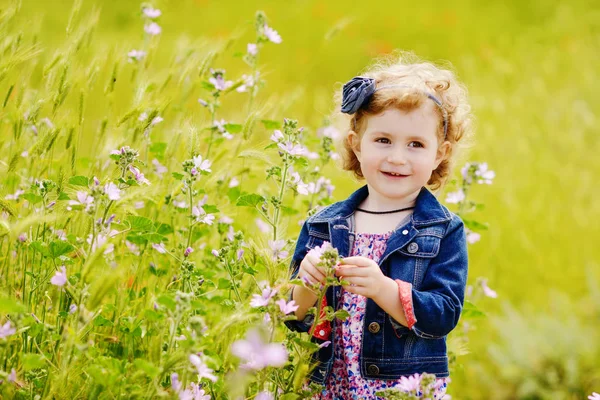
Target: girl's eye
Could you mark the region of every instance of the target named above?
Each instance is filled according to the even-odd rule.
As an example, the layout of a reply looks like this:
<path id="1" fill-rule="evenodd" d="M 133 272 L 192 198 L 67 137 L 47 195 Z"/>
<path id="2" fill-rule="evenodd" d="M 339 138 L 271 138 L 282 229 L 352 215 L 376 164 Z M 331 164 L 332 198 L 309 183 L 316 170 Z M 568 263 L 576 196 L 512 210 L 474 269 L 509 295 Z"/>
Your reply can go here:
<path id="1" fill-rule="evenodd" d="M 425 147 L 422 144 L 422 143 L 415 141 L 414 141 L 410 143 L 409 146 L 413 144 L 414 144 L 418 145 L 415 147 Z M 412 146 L 410 147 L 414 147 L 416 146 Z"/>
<path id="2" fill-rule="evenodd" d="M 383 143 L 379 141 L 382 140 L 383 140 L 388 142 L 389 144 L 389 139 L 385 138 L 379 138 L 374 141 L 381 143 Z"/>

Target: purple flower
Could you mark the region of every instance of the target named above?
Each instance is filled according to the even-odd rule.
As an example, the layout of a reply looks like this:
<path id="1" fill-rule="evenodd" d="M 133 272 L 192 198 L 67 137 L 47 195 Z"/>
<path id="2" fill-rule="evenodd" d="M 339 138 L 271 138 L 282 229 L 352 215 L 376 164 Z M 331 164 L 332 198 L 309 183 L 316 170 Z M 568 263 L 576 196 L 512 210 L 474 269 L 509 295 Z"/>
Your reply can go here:
<path id="1" fill-rule="evenodd" d="M 179 392 L 181 389 L 181 384 L 178 378 L 178 374 L 176 373 L 172 373 L 171 376 L 171 385 L 173 389 L 175 392 Z"/>
<path id="2" fill-rule="evenodd" d="M 266 233 L 270 232 L 270 230 L 271 226 L 258 217 L 255 221 L 256 224 L 261 232 Z"/>
<path id="3" fill-rule="evenodd" d="M 167 253 L 167 250 L 164 244 L 162 242 L 158 244 L 154 243 L 153 242 L 152 247 L 160 253 L 163 254 Z"/>
<path id="4" fill-rule="evenodd" d="M 317 131 L 317 135 L 320 136 L 328 137 L 332 139 L 336 139 L 340 137 L 340 133 L 338 129 L 331 125 L 322 128 Z"/>
<path id="5" fill-rule="evenodd" d="M 244 253 L 244 249 L 238 249 L 236 254 L 237 258 L 237 260 L 240 260 L 242 257 Z"/>
<path id="6" fill-rule="evenodd" d="M 265 24 L 264 27 L 264 33 L 268 40 L 274 43 L 278 44 L 282 42 L 282 39 L 278 32 L 273 29 Z"/>
<path id="7" fill-rule="evenodd" d="M 199 356 L 195 354 L 191 354 L 189 357 L 190 362 L 197 368 L 198 375 L 198 379 L 207 378 L 214 382 L 218 379 L 216 376 L 212 374 L 213 370 L 208 367 L 202 360 Z"/>
<path id="8" fill-rule="evenodd" d="M 144 12 L 145 16 L 151 19 L 153 19 L 157 18 L 161 15 L 161 11 L 159 9 L 155 9 L 151 7 L 147 7 L 143 9 L 143 14 Z"/>
<path id="9" fill-rule="evenodd" d="M 207 103 L 206 101 L 202 99 L 198 99 L 198 103 L 205 107 L 209 106 L 208 105 L 208 101 Z"/>
<path id="10" fill-rule="evenodd" d="M 270 240 L 268 242 L 270 247 L 272 251 L 272 258 L 273 260 L 277 260 L 279 258 L 284 258 L 288 256 L 288 251 L 282 251 L 282 250 L 286 244 L 286 240 L 278 240 L 274 241 Z"/>
<path id="11" fill-rule="evenodd" d="M 473 244 L 477 242 L 481 239 L 481 235 L 478 233 L 466 229 L 466 239 L 469 244 Z"/>
<path id="12" fill-rule="evenodd" d="M 192 214 L 195 218 L 196 216 L 196 221 L 200 223 L 204 223 L 208 225 L 212 225 L 214 223 L 215 217 L 213 214 L 207 214 L 199 203 L 197 206 L 193 206 L 192 209 Z"/>
<path id="13" fill-rule="evenodd" d="M 130 252 L 134 254 L 139 256 L 140 254 L 139 247 L 133 243 L 132 243 L 127 240 L 126 239 L 125 243 Z"/>
<path id="14" fill-rule="evenodd" d="M 281 299 L 275 302 L 280 308 L 281 312 L 285 315 L 289 314 L 296 311 L 299 307 L 295 302 L 296 301 L 292 300 L 288 303 L 286 303 L 285 299 Z"/>
<path id="15" fill-rule="evenodd" d="M 214 249 L 211 252 L 212 255 L 216 257 L 219 257 L 219 253 L 218 250 Z"/>
<path id="16" fill-rule="evenodd" d="M 145 25 L 144 29 L 146 33 L 147 33 L 152 36 L 158 35 L 161 33 L 162 29 L 157 23 L 153 22 L 150 23 Z"/>
<path id="17" fill-rule="evenodd" d="M 75 304 L 71 304 L 69 308 L 69 314 L 71 314 L 75 313 L 78 309 L 77 305 Z"/>
<path id="18" fill-rule="evenodd" d="M 107 194 L 108 198 L 111 200 L 115 201 L 120 199 L 121 197 L 121 190 L 114 183 L 110 182 L 109 183 L 105 185 L 104 190 L 105 194 Z"/>
<path id="19" fill-rule="evenodd" d="M 13 383 L 17 380 L 16 371 L 13 367 L 11 370 L 11 373 L 8 375 L 7 380 L 9 383 Z"/>
<path id="20" fill-rule="evenodd" d="M 600 394 L 595 392 L 593 392 L 592 395 L 588 396 L 588 400 L 600 400 Z"/>
<path id="21" fill-rule="evenodd" d="M 276 289 L 271 289 L 269 285 L 266 285 L 262 292 L 262 295 L 254 294 L 250 304 L 251 307 L 255 308 L 263 306 L 267 306 L 271 299 L 277 294 L 278 290 Z"/>
<path id="22" fill-rule="evenodd" d="M 323 342 L 323 343 L 319 345 L 319 349 L 320 348 L 328 347 L 331 343 L 331 341 L 327 341 Z"/>
<path id="23" fill-rule="evenodd" d="M 92 239 L 93 235 L 89 234 L 88 238 L 86 239 L 87 243 L 91 245 L 91 253 L 95 252 L 98 248 L 102 247 L 107 241 L 107 236 L 102 234 L 98 234 L 94 240 L 92 244 Z M 114 251 L 114 244 L 110 243 L 106 248 L 103 254 L 108 254 Z"/>
<path id="24" fill-rule="evenodd" d="M 5 196 L 5 199 L 8 200 L 18 200 L 19 196 L 25 193 L 25 191 L 20 189 L 13 194 L 9 194 Z"/>
<path id="25" fill-rule="evenodd" d="M 26 233 L 22 233 L 18 236 L 18 240 L 21 242 L 23 242 L 27 241 L 27 235 Z"/>
<path id="26" fill-rule="evenodd" d="M 232 226 L 230 225 L 227 232 L 226 237 L 229 241 L 234 241 L 235 236 L 235 232 Z"/>
<path id="27" fill-rule="evenodd" d="M 132 174 L 133 174 L 135 179 L 137 183 L 142 184 L 150 185 L 150 181 L 149 180 L 145 178 L 144 174 L 137 168 L 132 165 L 129 165 L 129 169 Z"/>
<path id="28" fill-rule="evenodd" d="M 240 367 L 247 369 L 260 370 L 268 366 L 279 367 L 284 366 L 288 359 L 288 354 L 285 348 L 282 344 L 264 343 L 258 331 L 252 330 L 247 333 L 246 340 L 239 340 L 233 343 L 231 348 L 231 352 L 238 357 L 247 362 Z"/>
<path id="29" fill-rule="evenodd" d="M 191 254 L 193 252 L 193 248 L 189 247 L 188 246 L 184 252 L 184 257 L 188 257 L 190 253 Z"/>
<path id="30" fill-rule="evenodd" d="M 50 283 L 56 286 L 60 287 L 64 286 L 67 282 L 66 268 L 65 266 L 61 266 L 60 271 L 57 271 L 53 277 L 51 278 Z"/>
<path id="31" fill-rule="evenodd" d="M 11 321 L 7 321 L 4 325 L 0 326 L 0 339 L 4 339 L 7 337 L 16 333 L 16 329 L 11 325 Z"/>
<path id="32" fill-rule="evenodd" d="M 232 177 L 230 181 L 228 187 L 230 188 L 239 186 L 239 179 L 238 181 L 237 177 Z"/>
<path id="33" fill-rule="evenodd" d="M 247 50 L 248 54 L 253 55 L 251 56 L 256 56 L 258 52 L 258 49 L 257 44 L 253 43 L 248 43 L 247 46 Z"/>
<path id="34" fill-rule="evenodd" d="M 481 184 L 483 183 L 488 184 L 492 184 L 492 179 L 496 178 L 495 177 L 495 172 L 491 170 L 488 170 L 488 166 L 487 163 L 482 163 L 478 165 L 478 169 L 475 171 L 475 175 L 478 179 L 477 183 Z"/>

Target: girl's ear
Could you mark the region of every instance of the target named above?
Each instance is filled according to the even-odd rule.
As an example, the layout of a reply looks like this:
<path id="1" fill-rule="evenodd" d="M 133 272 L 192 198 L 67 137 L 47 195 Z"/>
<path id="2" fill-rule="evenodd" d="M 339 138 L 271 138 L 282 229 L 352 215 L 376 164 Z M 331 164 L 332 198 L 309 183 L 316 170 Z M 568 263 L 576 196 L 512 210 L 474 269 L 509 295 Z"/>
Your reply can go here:
<path id="1" fill-rule="evenodd" d="M 361 153 L 360 148 L 360 138 L 358 134 L 352 130 L 351 129 L 348 133 L 347 137 L 347 141 L 350 147 L 353 151 L 356 156 L 359 160 L 360 162 L 360 157 Z"/>
<path id="2" fill-rule="evenodd" d="M 444 141 L 438 148 L 435 161 L 435 166 L 434 171 L 444 159 L 446 159 L 450 151 L 451 147 L 451 143 L 448 141 Z"/>

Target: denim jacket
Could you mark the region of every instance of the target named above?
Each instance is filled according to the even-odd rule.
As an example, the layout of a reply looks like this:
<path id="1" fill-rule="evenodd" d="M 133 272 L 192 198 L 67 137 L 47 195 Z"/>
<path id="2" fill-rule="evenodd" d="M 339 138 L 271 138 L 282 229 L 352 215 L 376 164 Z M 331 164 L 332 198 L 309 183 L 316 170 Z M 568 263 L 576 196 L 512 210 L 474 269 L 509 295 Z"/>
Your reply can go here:
<path id="1" fill-rule="evenodd" d="M 462 220 L 439 203 L 437 198 L 424 186 L 418 195 L 413 213 L 409 222 L 395 230 L 389 237 L 385 251 L 380 259 L 379 265 L 385 276 L 411 284 L 414 317 L 416 321 L 411 329 L 401 325 L 390 316 L 371 299 L 367 299 L 359 360 L 361 375 L 367 379 L 397 379 L 405 375 L 428 372 L 439 378 L 449 376 L 446 336 L 457 325 L 463 305 L 468 265 L 466 236 Z M 328 241 L 336 248 L 342 257 L 349 257 L 354 239 L 353 214 L 356 208 L 368 196 L 368 188 L 365 184 L 346 199 L 328 206 L 307 219 L 301 230 L 291 262 L 292 278 L 297 276 L 300 264 L 309 250 Z M 309 377 L 314 382 L 324 384 L 333 367 L 333 356 L 335 324 L 342 322 L 333 320 L 331 333 L 331 345 L 322 348 L 312 356 L 319 363 Z M 308 332 L 314 320 L 314 315 L 308 315 L 302 320 L 286 321 L 288 328 L 295 331 Z M 336 310 L 340 308 L 341 286 L 329 287 L 326 295 L 327 303 Z M 320 339 L 312 336 L 311 341 L 322 343 Z"/>

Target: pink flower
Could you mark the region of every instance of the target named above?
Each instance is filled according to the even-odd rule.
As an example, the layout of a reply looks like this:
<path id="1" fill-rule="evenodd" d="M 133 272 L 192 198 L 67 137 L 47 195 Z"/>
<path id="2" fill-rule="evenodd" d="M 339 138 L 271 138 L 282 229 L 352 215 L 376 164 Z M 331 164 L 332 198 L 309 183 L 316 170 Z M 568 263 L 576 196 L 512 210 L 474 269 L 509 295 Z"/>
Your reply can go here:
<path id="1" fill-rule="evenodd" d="M 600 394 L 595 392 L 593 392 L 592 395 L 588 396 L 588 399 L 591 400 L 600 400 Z"/>
<path id="2" fill-rule="evenodd" d="M 0 339 L 4 339 L 7 337 L 16 333 L 16 329 L 11 325 L 11 321 L 7 321 L 4 325 L 0 326 Z"/>
<path id="3" fill-rule="evenodd" d="M 67 209 L 69 210 L 73 209 L 70 207 L 74 205 L 77 206 L 82 206 L 86 212 L 90 209 L 94 202 L 94 198 L 91 196 L 86 192 L 82 191 L 78 191 L 76 194 L 77 200 L 69 200 Z"/>
<path id="4" fill-rule="evenodd" d="M 309 253 L 313 256 L 315 256 L 320 259 L 325 251 L 332 248 L 330 242 L 326 241 L 325 240 L 321 246 L 317 246 L 310 250 Z"/>
<path id="5" fill-rule="evenodd" d="M 289 142 L 282 143 L 278 143 L 278 147 L 285 152 L 291 155 L 292 156 L 302 156 L 306 154 L 307 153 L 307 149 L 303 146 L 299 144 L 293 144 L 292 142 L 288 141 Z"/>
<path id="6" fill-rule="evenodd" d="M 278 143 L 284 140 L 284 136 L 282 132 L 279 130 L 275 130 L 273 134 L 271 135 L 270 140 L 274 142 Z"/>
<path id="7" fill-rule="evenodd" d="M 268 366 L 279 367 L 284 366 L 288 359 L 288 354 L 285 348 L 282 344 L 264 343 L 258 331 L 252 330 L 247 333 L 246 340 L 239 340 L 233 343 L 231 348 L 231 352 L 238 357 L 247 362 L 240 367 L 247 369 L 260 370 Z"/>
<path id="8" fill-rule="evenodd" d="M 450 204 L 456 204 L 461 202 L 465 199 L 465 195 L 462 189 L 457 190 L 459 191 L 448 193 L 448 194 L 446 198 L 446 202 Z"/>
<path id="9" fill-rule="evenodd" d="M 247 46 L 247 53 L 253 56 L 257 55 L 258 51 L 258 49 L 257 44 L 253 43 L 248 43 Z"/>
<path id="10" fill-rule="evenodd" d="M 255 218 L 255 222 L 261 232 L 266 233 L 270 232 L 270 230 L 271 226 L 258 217 L 256 220 Z"/>
<path id="11" fill-rule="evenodd" d="M 262 292 L 262 295 L 254 294 L 250 304 L 251 307 L 255 308 L 263 306 L 267 306 L 272 298 L 277 294 L 278 290 L 276 289 L 271 289 L 269 285 L 266 285 Z"/>
<path id="12" fill-rule="evenodd" d="M 488 170 L 488 166 L 487 163 L 483 163 L 479 164 L 478 168 L 475 172 L 475 175 L 478 179 L 477 183 L 481 184 L 483 183 L 488 184 L 492 184 L 492 180 L 495 176 L 495 172 L 491 170 Z"/>
<path id="13" fill-rule="evenodd" d="M 466 239 L 469 244 L 473 244 L 478 242 L 481 238 L 481 235 L 466 228 L 465 230 L 466 234 Z"/>
<path id="14" fill-rule="evenodd" d="M 129 165 L 129 169 L 132 173 L 137 183 L 143 184 L 150 185 L 150 182 L 139 169 L 131 165 Z"/>
<path id="15" fill-rule="evenodd" d="M 190 253 L 191 254 L 193 252 L 193 248 L 189 247 L 188 246 L 184 252 L 184 257 L 188 257 Z"/>
<path id="16" fill-rule="evenodd" d="M 273 260 L 277 260 L 279 258 L 284 258 L 288 256 L 288 251 L 282 251 L 282 250 L 286 244 L 286 240 L 277 240 L 275 241 L 269 240 L 268 243 L 272 251 L 272 258 Z"/>
<path id="17" fill-rule="evenodd" d="M 159 9 L 155 9 L 151 7 L 147 7 L 143 9 L 143 14 L 144 12 L 145 16 L 151 19 L 153 19 L 157 18 L 161 15 L 161 11 Z"/>
<path id="18" fill-rule="evenodd" d="M 331 124 L 330 126 L 324 127 L 320 129 L 317 131 L 317 135 L 320 136 L 328 137 L 332 139 L 337 139 L 340 135 L 340 131 L 333 126 Z"/>
<path id="19" fill-rule="evenodd" d="M 211 252 L 212 255 L 216 257 L 219 257 L 219 252 L 215 249 L 214 248 Z"/>
<path id="20" fill-rule="evenodd" d="M 208 367 L 202 360 L 199 356 L 195 354 L 191 354 L 189 357 L 190 362 L 197 368 L 198 375 L 198 379 L 207 378 L 214 382 L 218 379 L 216 376 L 212 374 L 213 370 Z"/>
<path id="21" fill-rule="evenodd" d="M 66 268 L 65 266 L 61 266 L 60 271 L 57 271 L 53 277 L 51 278 L 50 283 L 56 286 L 60 287 L 64 286 L 67 282 Z"/>
<path id="22" fill-rule="evenodd" d="M 280 308 L 281 312 L 285 315 L 289 314 L 296 311 L 299 307 L 295 302 L 296 301 L 292 300 L 288 303 L 286 303 L 285 299 L 281 299 L 275 302 Z"/>
<path id="23" fill-rule="evenodd" d="M 420 391 L 421 379 L 420 374 L 416 373 L 415 374 L 407 377 L 406 376 L 402 376 L 398 385 L 397 388 L 406 392 L 407 393 Z"/>
<path id="24" fill-rule="evenodd" d="M 105 194 L 107 194 L 108 198 L 111 200 L 115 201 L 120 199 L 121 197 L 121 190 L 114 183 L 110 182 L 109 183 L 105 185 L 104 190 Z"/>
<path id="25" fill-rule="evenodd" d="M 255 397 L 255 400 L 273 400 L 274 398 L 272 394 L 268 392 L 262 391 Z"/>
<path id="26" fill-rule="evenodd" d="M 239 186 L 239 179 L 238 181 L 237 177 L 232 177 L 230 181 L 228 187 L 230 188 Z"/>
<path id="27" fill-rule="evenodd" d="M 209 81 L 217 90 L 222 91 L 227 89 L 233 85 L 233 81 L 226 81 L 223 76 L 223 74 L 214 74 L 216 75 L 210 78 L 209 77 Z"/>
<path id="28" fill-rule="evenodd" d="M 147 53 L 145 51 L 139 50 L 134 50 L 136 49 L 129 51 L 127 55 L 128 57 L 128 62 L 135 62 L 139 61 L 145 57 Z"/>
<path id="29" fill-rule="evenodd" d="M 487 285 L 487 281 L 489 281 L 485 278 L 479 278 L 479 283 L 482 289 L 485 296 L 492 298 L 497 298 L 497 292 L 493 290 Z"/>
<path id="30" fill-rule="evenodd" d="M 211 163 L 208 159 L 203 160 L 201 155 L 192 158 L 194 165 L 198 170 L 208 172 L 212 172 L 210 168 L 211 167 Z"/>
<path id="31" fill-rule="evenodd" d="M 264 33 L 268 40 L 274 43 L 278 44 L 282 42 L 282 39 L 278 32 L 273 29 L 265 24 L 264 27 Z"/>
<path id="32" fill-rule="evenodd" d="M 225 215 L 222 215 L 218 222 L 223 224 L 227 224 L 229 225 L 233 223 L 234 221 L 233 219 Z"/>
<path id="33" fill-rule="evenodd" d="M 198 205 L 192 207 L 192 214 L 195 218 L 196 216 L 196 221 L 200 223 L 204 223 L 208 225 L 212 225 L 214 223 L 215 217 L 213 214 L 207 214 L 202 207 L 202 206 L 199 202 Z"/>
<path id="34" fill-rule="evenodd" d="M 163 254 L 167 253 L 167 250 L 164 244 L 162 242 L 158 244 L 154 243 L 153 242 L 152 247 L 160 253 Z"/>
<path id="35" fill-rule="evenodd" d="M 162 29 L 157 23 L 153 22 L 149 23 L 151 24 L 146 24 L 144 28 L 145 32 L 152 36 L 155 36 L 160 34 L 162 30 Z"/>
<path id="36" fill-rule="evenodd" d="M 157 175 L 159 175 L 159 177 L 162 177 L 162 173 L 163 174 L 169 171 L 168 170 L 164 165 L 162 165 L 156 158 L 152 160 L 152 164 L 153 164 L 155 169 L 154 170 Z"/>
<path id="37" fill-rule="evenodd" d="M 140 254 L 139 247 L 136 245 L 126 240 L 125 243 L 130 252 L 134 254 L 139 256 Z"/>
<path id="38" fill-rule="evenodd" d="M 93 243 L 92 244 L 92 239 L 93 235 L 91 234 L 90 233 L 87 239 L 87 243 L 91 245 L 91 253 L 95 252 L 98 248 L 102 247 L 107 241 L 107 236 L 102 234 L 98 234 L 95 238 Z M 106 248 L 103 254 L 108 254 L 114 251 L 114 244 L 110 243 Z"/>
<path id="39" fill-rule="evenodd" d="M 237 260 L 239 261 L 242 257 L 244 253 L 244 249 L 238 249 L 237 253 L 236 254 Z"/>
<path id="40" fill-rule="evenodd" d="M 75 313 L 78 309 L 77 305 L 75 304 L 71 304 L 69 308 L 69 314 L 71 314 Z"/>

